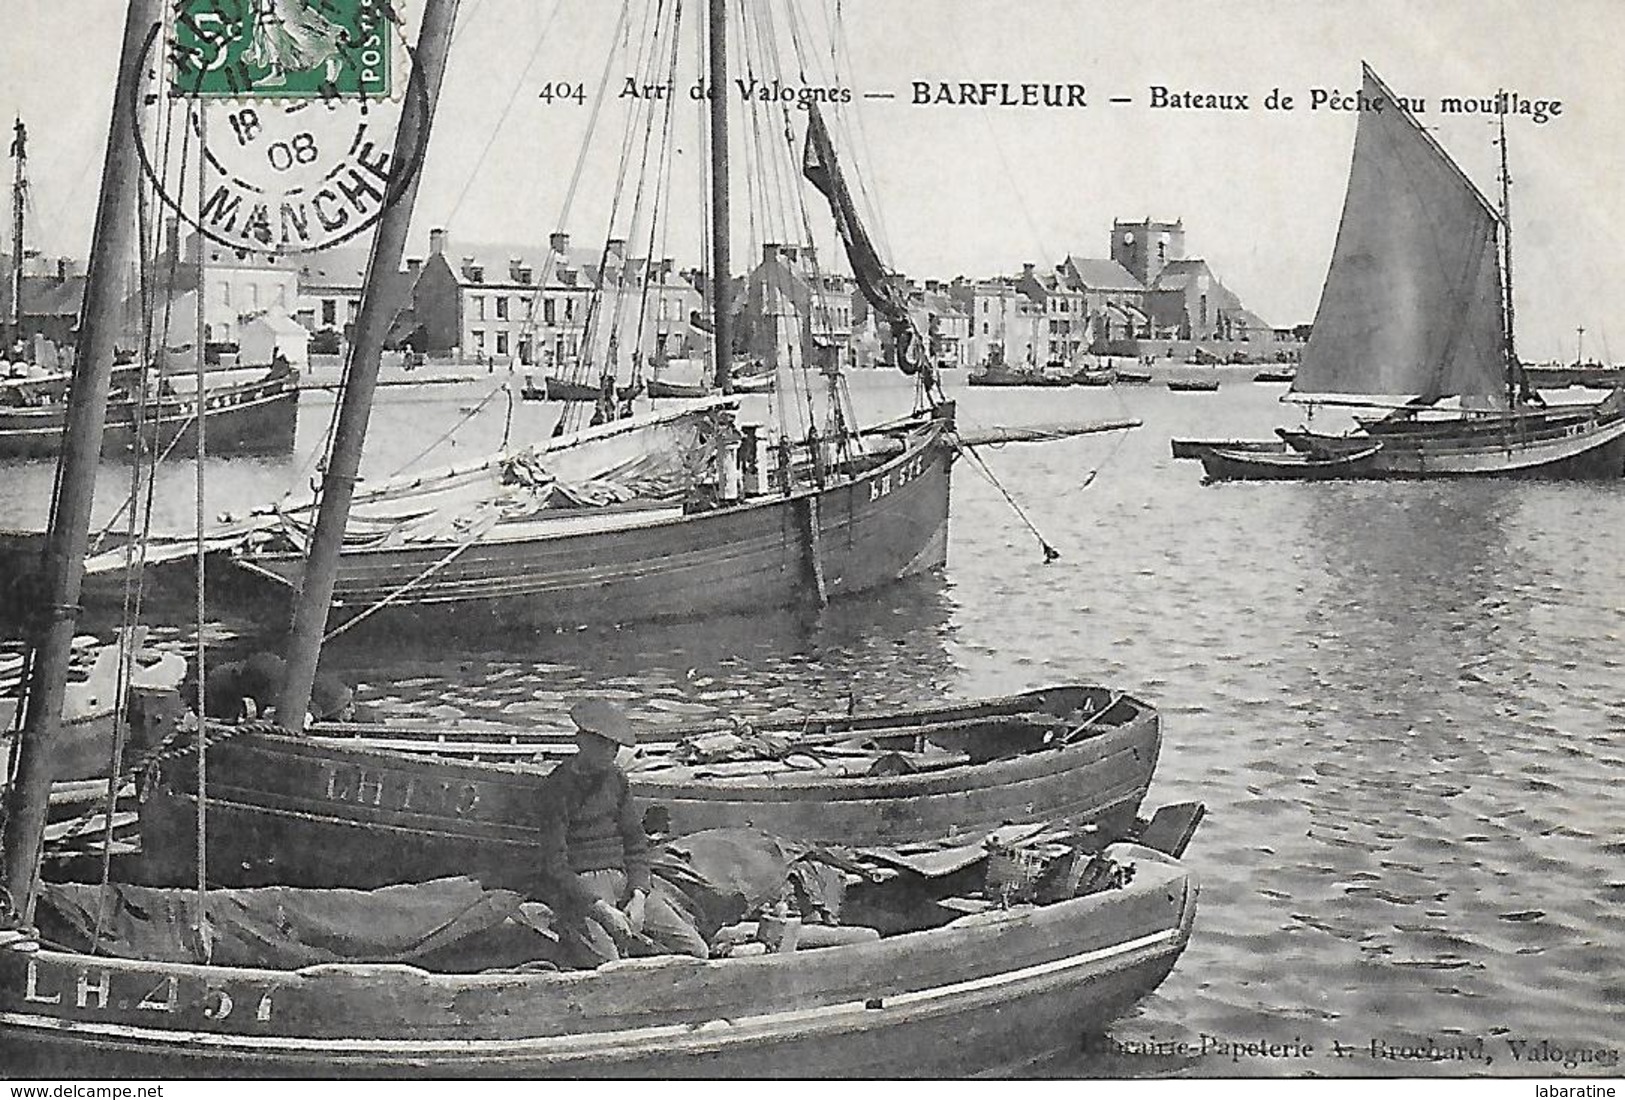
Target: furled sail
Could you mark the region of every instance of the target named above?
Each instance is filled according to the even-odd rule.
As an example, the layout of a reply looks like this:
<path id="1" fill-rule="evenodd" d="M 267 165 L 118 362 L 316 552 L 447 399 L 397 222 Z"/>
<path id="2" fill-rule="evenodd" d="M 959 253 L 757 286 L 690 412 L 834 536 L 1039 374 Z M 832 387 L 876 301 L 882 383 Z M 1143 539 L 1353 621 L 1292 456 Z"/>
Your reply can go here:
<path id="1" fill-rule="evenodd" d="M 915 330 L 909 319 L 906 305 L 897 289 L 887 278 L 883 263 L 859 218 L 837 159 L 832 141 L 816 104 L 809 102 L 807 106 L 810 117 L 803 160 L 803 175 L 824 195 L 830 206 L 836 227 L 863 296 L 887 322 L 893 338 L 899 367 L 909 374 L 915 373 L 923 359 L 923 349 L 916 346 Z"/>
<path id="2" fill-rule="evenodd" d="M 1423 403 L 1454 396 L 1506 405 L 1506 349 L 1497 232 L 1500 219 L 1494 208 L 1368 66 L 1364 68 L 1363 95 L 1383 108 L 1360 113 L 1347 193 L 1335 247 L 1312 330 L 1292 388 L 1295 393 L 1416 395 Z"/>

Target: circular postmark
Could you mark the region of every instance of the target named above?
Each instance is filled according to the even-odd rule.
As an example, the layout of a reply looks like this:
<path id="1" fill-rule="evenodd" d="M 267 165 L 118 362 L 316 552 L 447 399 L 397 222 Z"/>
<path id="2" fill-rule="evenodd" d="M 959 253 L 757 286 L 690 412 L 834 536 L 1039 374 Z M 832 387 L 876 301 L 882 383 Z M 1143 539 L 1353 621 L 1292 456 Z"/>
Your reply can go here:
<path id="1" fill-rule="evenodd" d="M 285 254 L 317 251 L 343 244 L 372 225 L 401 195 L 420 166 L 428 135 L 426 100 L 407 80 L 411 54 L 404 42 L 398 9 L 384 0 L 176 0 L 164 37 L 165 74 L 146 126 L 137 120 L 141 166 L 163 202 L 204 237 L 236 250 Z M 417 139 L 402 162 L 394 163 L 396 132 L 407 124 Z M 158 64 L 158 32 L 148 44 L 147 62 Z"/>

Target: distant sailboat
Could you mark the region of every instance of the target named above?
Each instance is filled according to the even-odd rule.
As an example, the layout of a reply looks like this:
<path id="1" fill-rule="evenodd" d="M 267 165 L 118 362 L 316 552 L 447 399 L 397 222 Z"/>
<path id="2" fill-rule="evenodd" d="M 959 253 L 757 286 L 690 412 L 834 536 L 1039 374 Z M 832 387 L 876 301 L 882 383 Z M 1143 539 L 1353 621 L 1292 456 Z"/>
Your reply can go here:
<path id="1" fill-rule="evenodd" d="M 1503 201 L 1498 211 L 1368 66 L 1364 70 L 1363 97 L 1386 103 L 1386 110 L 1361 112 L 1341 224 L 1314 325 L 1289 392 L 1303 402 L 1391 408 L 1386 415 L 1361 419 L 1359 430 L 1341 436 L 1286 429 L 1279 433 L 1295 450 L 1317 461 L 1343 458 L 1381 444 L 1375 454 L 1340 468 L 1338 476 L 1368 478 L 1508 475 L 1617 478 L 1625 471 L 1625 400 L 1617 392 L 1598 404 L 1548 410 L 1529 387 L 1514 348 L 1505 134 L 1501 134 Z M 1278 460 L 1251 471 L 1245 456 L 1229 455 L 1210 475 L 1217 478 L 1282 477 Z M 1434 409 L 1445 399 L 1457 399 L 1460 409 Z"/>

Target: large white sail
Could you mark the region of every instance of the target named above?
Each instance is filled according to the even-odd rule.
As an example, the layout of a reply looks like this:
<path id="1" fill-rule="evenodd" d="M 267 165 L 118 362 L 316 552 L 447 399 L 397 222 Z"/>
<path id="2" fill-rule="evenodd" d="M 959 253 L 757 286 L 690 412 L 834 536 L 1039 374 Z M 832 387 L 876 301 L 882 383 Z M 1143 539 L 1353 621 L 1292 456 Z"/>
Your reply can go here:
<path id="1" fill-rule="evenodd" d="M 1488 201 L 1367 66 L 1363 78 L 1364 97 L 1384 107 L 1360 113 L 1348 188 L 1333 256 L 1312 329 L 1293 387 L 1294 393 L 1417 396 L 1427 401 L 1456 395 L 1506 404 L 1506 357 L 1497 236 L 1499 217 Z"/>

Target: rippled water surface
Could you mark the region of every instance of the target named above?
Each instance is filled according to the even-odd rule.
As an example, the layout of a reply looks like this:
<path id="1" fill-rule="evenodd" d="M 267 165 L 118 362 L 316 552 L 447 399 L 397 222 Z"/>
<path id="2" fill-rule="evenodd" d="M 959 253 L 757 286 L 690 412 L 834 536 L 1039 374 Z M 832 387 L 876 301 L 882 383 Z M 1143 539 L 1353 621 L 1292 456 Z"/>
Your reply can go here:
<path id="1" fill-rule="evenodd" d="M 990 469 L 1062 557 L 1050 564 L 997 490 L 968 461 L 957 464 L 947 570 L 811 617 L 790 614 L 652 628 L 501 637 L 345 639 L 327 657 L 384 714 L 447 714 L 560 725 L 567 698 L 584 689 L 622 698 L 647 719 L 915 704 L 1067 681 L 1103 681 L 1157 702 L 1165 718 L 1165 749 L 1149 803 L 1199 798 L 1210 810 L 1187 856 L 1203 883 L 1196 936 L 1166 983 L 1065 1071 L 1120 1076 L 1618 1072 L 1625 1035 L 1625 820 L 1614 786 L 1625 776 L 1620 632 L 1625 628 L 1625 485 L 1512 482 L 1202 485 L 1199 465 L 1169 458 L 1169 437 L 1257 435 L 1298 418 L 1279 392 L 1228 371 L 1218 394 L 1173 394 L 1161 386 L 1057 390 L 956 390 L 962 424 L 1029 424 L 1070 416 L 1138 415 L 1146 425 L 1132 434 L 983 451 Z M 392 390 L 376 413 L 367 469 L 390 472 L 480 401 L 487 389 L 472 383 L 409 397 Z M 308 476 L 296 460 L 211 464 L 211 512 L 266 499 Z M 43 521 L 50 470 L 15 468 L 0 487 L 0 527 Z M 448 455 L 473 455 L 501 435 L 501 399 L 473 417 Z M 159 527 L 190 517 L 192 482 L 181 466 L 159 488 Z M 888 377 L 860 377 L 855 386 L 864 407 L 900 412 L 910 393 Z M 1234 1056 L 1214 1050 L 1213 1041 L 1314 1045 L 1309 1057 Z M 307 392 L 299 442 L 308 451 L 324 431 L 332 400 Z M 1449 1059 L 1373 1059 L 1372 1042 L 1463 1054 Z M 520 406 L 516 432 L 550 427 L 552 407 Z M 222 617 L 212 630 L 247 646 L 258 625 Z M 1574 1066 L 1528 1058 L 1555 1049 L 1574 1055 Z"/>

